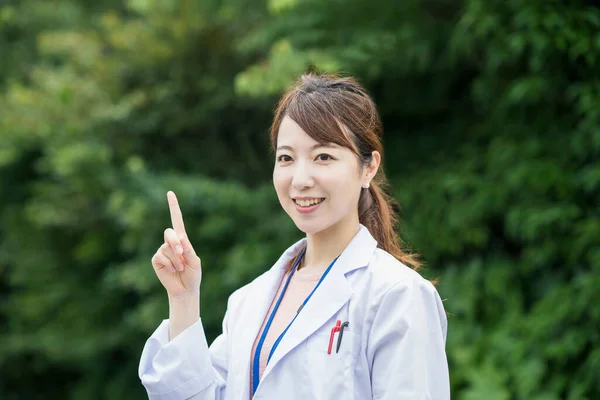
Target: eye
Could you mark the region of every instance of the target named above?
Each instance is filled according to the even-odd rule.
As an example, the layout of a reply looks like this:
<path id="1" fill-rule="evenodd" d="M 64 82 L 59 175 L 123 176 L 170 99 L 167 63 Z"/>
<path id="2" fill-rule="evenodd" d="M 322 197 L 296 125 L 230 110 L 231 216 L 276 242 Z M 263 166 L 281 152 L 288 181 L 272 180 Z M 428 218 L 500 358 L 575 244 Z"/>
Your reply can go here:
<path id="1" fill-rule="evenodd" d="M 280 162 L 287 162 L 291 161 L 291 157 L 287 155 L 284 154 L 277 157 L 277 161 Z"/>
<path id="2" fill-rule="evenodd" d="M 327 154 L 324 153 L 317 155 L 317 159 L 320 161 L 326 161 L 333 160 L 333 157 Z"/>

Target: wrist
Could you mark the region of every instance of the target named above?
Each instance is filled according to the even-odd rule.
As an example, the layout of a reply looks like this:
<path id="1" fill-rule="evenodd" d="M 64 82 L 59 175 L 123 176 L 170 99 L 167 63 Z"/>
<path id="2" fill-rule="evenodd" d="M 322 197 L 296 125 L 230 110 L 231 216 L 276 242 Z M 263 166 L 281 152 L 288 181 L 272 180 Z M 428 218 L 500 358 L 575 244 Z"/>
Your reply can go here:
<path id="1" fill-rule="evenodd" d="M 199 292 L 197 293 L 190 293 L 185 295 L 175 296 L 169 296 L 169 335 L 171 341 L 173 339 L 183 331 L 198 321 L 200 317 L 199 312 Z"/>
<path id="2" fill-rule="evenodd" d="M 171 295 L 168 296 L 170 313 L 175 314 L 182 316 L 194 316 L 194 314 L 199 314 L 199 303 L 200 297 L 199 292 L 194 292 L 192 293 L 188 293 L 184 295 L 171 296 Z"/>
<path id="3" fill-rule="evenodd" d="M 168 293 L 167 292 L 168 296 L 169 302 L 184 303 L 188 303 L 196 301 L 200 296 L 199 289 L 198 291 L 188 292 L 183 293 L 175 295 Z"/>

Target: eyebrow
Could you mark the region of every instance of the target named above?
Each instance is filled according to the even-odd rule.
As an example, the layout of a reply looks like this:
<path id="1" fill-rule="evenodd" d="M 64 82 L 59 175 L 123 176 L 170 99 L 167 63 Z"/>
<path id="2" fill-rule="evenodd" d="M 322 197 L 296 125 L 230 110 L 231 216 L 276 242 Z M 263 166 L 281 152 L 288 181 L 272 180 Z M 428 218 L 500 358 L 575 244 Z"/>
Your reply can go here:
<path id="1" fill-rule="evenodd" d="M 333 143 L 324 144 L 320 144 L 318 143 L 312 146 L 311 146 L 310 150 L 314 150 L 320 148 L 338 148 L 341 147 Z M 289 146 L 285 145 L 277 147 L 276 151 L 284 150 L 293 151 L 293 148 Z"/>

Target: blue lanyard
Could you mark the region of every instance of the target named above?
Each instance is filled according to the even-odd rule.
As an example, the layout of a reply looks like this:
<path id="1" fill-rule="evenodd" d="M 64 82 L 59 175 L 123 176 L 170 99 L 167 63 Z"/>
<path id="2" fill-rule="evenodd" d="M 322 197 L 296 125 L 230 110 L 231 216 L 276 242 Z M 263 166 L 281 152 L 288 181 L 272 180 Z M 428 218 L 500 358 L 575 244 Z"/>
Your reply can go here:
<path id="1" fill-rule="evenodd" d="M 253 363 L 253 371 L 252 394 L 254 395 L 255 392 L 259 383 L 259 376 L 260 354 L 267 334 L 275 315 L 289 284 L 290 280 L 305 252 L 306 248 L 304 248 L 298 259 L 295 263 L 286 281 L 279 297 L 266 324 L 256 348 L 255 351 Z M 331 269 L 337 260 L 337 256 L 325 271 L 315 287 L 307 297 L 299 308 L 298 311 L 292 320 L 274 343 L 271 349 L 269 356 L 267 360 L 267 365 L 270 360 L 275 350 L 284 336 L 299 314 L 300 311 L 312 296 Z"/>

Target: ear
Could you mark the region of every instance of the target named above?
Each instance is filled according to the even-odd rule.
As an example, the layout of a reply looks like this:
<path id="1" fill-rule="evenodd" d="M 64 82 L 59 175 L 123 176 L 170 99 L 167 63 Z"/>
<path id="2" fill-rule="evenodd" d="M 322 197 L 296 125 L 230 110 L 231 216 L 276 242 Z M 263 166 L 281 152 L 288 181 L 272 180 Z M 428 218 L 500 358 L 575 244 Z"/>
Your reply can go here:
<path id="1" fill-rule="evenodd" d="M 372 151 L 372 157 L 371 161 L 369 165 L 365 166 L 363 173 L 363 181 L 362 179 L 363 188 L 367 184 L 369 184 L 375 176 L 377 172 L 381 162 L 381 154 L 377 151 Z"/>

